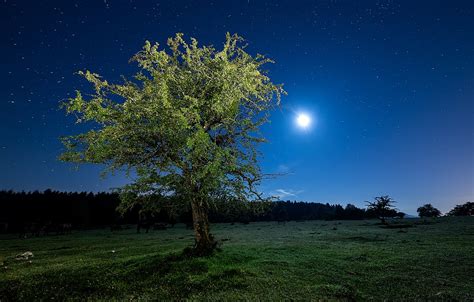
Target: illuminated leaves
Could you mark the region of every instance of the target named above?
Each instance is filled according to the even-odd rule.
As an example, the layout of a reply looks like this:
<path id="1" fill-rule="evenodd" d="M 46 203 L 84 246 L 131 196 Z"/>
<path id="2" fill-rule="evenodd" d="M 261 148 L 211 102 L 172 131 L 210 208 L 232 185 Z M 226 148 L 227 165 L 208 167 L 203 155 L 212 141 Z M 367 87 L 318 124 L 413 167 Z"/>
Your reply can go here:
<path id="1" fill-rule="evenodd" d="M 244 51 L 243 39 L 237 35 L 227 34 L 223 49 L 219 51 L 210 46 L 200 46 L 195 38 L 186 43 L 181 33 L 167 40 L 168 51 L 147 41 L 142 50 L 132 57 L 131 61 L 136 62 L 141 69 L 132 80 L 125 80 L 120 84 L 110 84 L 98 75 L 87 71 L 77 73 L 93 85 L 95 93 L 87 99 L 78 91 L 74 97 L 64 104 L 67 113 L 76 115 L 78 122 L 92 122 L 94 130 L 75 136 L 64 138 L 63 143 L 67 150 L 61 157 L 65 161 L 103 163 L 111 171 L 124 168 L 137 174 L 136 182 L 122 189 L 136 194 L 153 193 L 169 196 L 177 196 L 187 199 L 189 194 L 205 199 L 216 190 L 244 200 L 259 195 L 254 186 L 262 179 L 257 164 L 256 144 L 265 140 L 258 132 L 258 127 L 267 121 L 268 113 L 279 101 L 283 90 L 280 85 L 274 85 L 262 69 L 262 65 L 271 61 L 260 55 L 253 57 Z"/>

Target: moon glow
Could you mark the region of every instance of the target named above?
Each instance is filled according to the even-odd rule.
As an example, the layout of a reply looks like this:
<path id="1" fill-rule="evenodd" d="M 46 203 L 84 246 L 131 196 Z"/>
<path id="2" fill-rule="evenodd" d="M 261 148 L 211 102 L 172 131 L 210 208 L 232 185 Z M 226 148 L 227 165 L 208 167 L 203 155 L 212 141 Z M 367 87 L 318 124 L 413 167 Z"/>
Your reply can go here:
<path id="1" fill-rule="evenodd" d="M 307 128 L 310 125 L 311 121 L 310 117 L 306 114 L 302 113 L 298 115 L 296 121 L 299 127 L 303 128 Z"/>

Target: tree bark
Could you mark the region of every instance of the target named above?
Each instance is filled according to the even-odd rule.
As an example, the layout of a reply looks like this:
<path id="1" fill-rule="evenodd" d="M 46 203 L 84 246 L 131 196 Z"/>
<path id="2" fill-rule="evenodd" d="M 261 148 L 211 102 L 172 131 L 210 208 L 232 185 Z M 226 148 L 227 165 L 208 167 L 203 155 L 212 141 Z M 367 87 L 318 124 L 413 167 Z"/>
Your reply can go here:
<path id="1" fill-rule="evenodd" d="M 208 209 L 206 205 L 202 202 L 198 200 L 191 201 L 192 211 L 193 224 L 195 236 L 195 244 L 193 253 L 197 256 L 204 256 L 208 255 L 212 253 L 216 247 L 216 243 L 213 238 L 209 231 Z"/>

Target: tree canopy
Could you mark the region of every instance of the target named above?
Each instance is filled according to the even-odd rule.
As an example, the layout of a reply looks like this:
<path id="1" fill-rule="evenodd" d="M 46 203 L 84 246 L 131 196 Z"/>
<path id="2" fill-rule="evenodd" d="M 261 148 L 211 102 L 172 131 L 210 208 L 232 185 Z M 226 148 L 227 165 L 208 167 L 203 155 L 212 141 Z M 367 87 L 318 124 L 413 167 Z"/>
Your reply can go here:
<path id="1" fill-rule="evenodd" d="M 437 217 L 441 216 L 441 212 L 436 208 L 431 205 L 429 203 L 422 206 L 417 209 L 418 215 L 421 217 Z"/>
<path id="2" fill-rule="evenodd" d="M 142 49 L 130 60 L 137 63 L 140 69 L 132 80 L 124 79 L 122 83 L 112 84 L 91 71 L 82 71 L 78 73 L 93 85 L 95 91 L 86 98 L 80 91 L 63 105 L 68 113 L 76 115 L 78 123 L 92 122 L 92 129 L 82 134 L 62 138 L 66 151 L 61 155 L 62 160 L 80 163 L 92 163 L 105 164 L 107 171 L 125 170 L 134 174 L 134 182 L 122 188 L 122 211 L 129 210 L 139 202 L 145 207 L 149 203 L 146 196 L 160 196 L 168 202 L 172 196 L 174 205 L 190 204 L 205 212 L 212 195 L 227 195 L 243 200 L 264 199 L 256 187 L 262 179 L 262 174 L 257 164 L 258 153 L 256 145 L 265 141 L 258 128 L 268 121 L 269 111 L 279 104 L 281 94 L 285 93 L 281 85 L 274 84 L 263 69 L 263 65 L 272 61 L 261 55 L 252 56 L 246 52 L 241 36 L 227 34 L 222 50 L 217 50 L 212 46 L 200 46 L 195 38 L 187 43 L 179 33 L 167 41 L 168 51 L 147 41 Z"/>
<path id="3" fill-rule="evenodd" d="M 446 215 L 451 216 L 474 216 L 474 202 L 467 202 L 466 203 L 459 205 L 457 205 Z"/>

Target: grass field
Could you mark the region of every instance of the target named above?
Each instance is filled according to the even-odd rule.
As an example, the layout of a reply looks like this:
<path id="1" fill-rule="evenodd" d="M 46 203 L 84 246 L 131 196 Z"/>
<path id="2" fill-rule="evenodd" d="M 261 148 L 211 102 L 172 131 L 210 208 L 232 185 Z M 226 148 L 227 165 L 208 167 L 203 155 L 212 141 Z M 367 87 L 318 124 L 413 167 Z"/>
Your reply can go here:
<path id="1" fill-rule="evenodd" d="M 134 228 L 114 233 L 107 229 L 77 232 L 71 235 L 21 239 L 1 235 L 0 240 L 0 301 L 62 300 L 66 299 L 119 300 L 174 300 L 181 299 L 214 300 L 400 300 L 453 300 L 470 301 L 474 300 L 474 217 L 461 218 L 442 218 L 426 224 L 416 220 L 407 221 L 407 228 L 383 228 L 374 221 L 311 221 L 280 224 L 273 222 L 242 224 L 219 224 L 211 226 L 216 238 L 222 241 L 222 251 L 209 258 L 192 259 L 180 257 L 180 252 L 193 242 L 192 232 L 180 225 L 165 231 L 154 231 L 148 234 L 135 234 Z M 15 255 L 31 250 L 35 256 L 29 260 L 15 260 Z"/>

